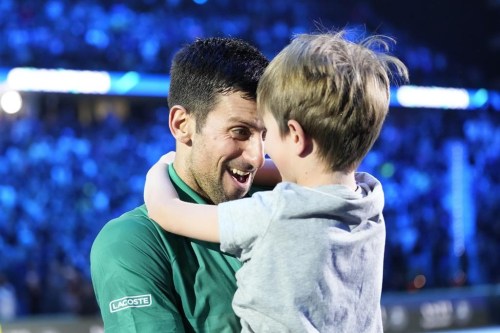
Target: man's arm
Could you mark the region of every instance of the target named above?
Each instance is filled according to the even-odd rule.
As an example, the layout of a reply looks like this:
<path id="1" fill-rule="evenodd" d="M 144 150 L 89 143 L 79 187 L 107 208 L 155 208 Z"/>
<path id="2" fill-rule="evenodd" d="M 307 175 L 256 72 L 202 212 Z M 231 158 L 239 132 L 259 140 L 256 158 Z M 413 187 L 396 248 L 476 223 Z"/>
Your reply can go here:
<path id="1" fill-rule="evenodd" d="M 163 157 L 147 172 L 144 194 L 144 198 L 147 208 L 149 217 L 156 221 L 161 227 L 170 232 L 187 237 L 212 242 L 219 242 L 219 231 L 217 211 L 217 206 L 196 204 L 184 202 L 180 200 L 166 172 L 168 159 Z"/>

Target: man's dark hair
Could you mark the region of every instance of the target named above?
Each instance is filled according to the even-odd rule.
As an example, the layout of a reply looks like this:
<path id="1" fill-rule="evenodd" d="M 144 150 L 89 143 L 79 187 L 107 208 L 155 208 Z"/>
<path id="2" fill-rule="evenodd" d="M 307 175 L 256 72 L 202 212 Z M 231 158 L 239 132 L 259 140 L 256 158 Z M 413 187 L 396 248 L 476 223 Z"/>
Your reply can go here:
<path id="1" fill-rule="evenodd" d="M 198 132 L 203 126 L 208 114 L 218 102 L 218 94 L 228 94 L 236 92 L 242 93 L 245 98 L 255 101 L 258 82 L 269 62 L 265 56 L 256 48 L 243 40 L 232 38 L 213 37 L 204 39 L 198 39 L 192 43 L 185 46 L 175 54 L 170 71 L 170 86 L 168 100 L 169 107 L 176 105 L 182 105 L 187 111 L 195 116 Z"/>

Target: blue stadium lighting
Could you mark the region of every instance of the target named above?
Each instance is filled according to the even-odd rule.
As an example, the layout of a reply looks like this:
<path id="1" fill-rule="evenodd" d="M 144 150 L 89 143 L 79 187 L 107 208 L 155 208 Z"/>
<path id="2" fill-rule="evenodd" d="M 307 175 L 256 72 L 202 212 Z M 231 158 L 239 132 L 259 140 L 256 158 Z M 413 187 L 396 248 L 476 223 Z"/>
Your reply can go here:
<path id="1" fill-rule="evenodd" d="M 59 69 L 14 68 L 7 73 L 6 83 L 9 88 L 21 91 L 51 92 L 64 93 L 97 94 L 105 94 L 109 92 L 111 83 L 110 77 L 107 72 L 95 71 L 83 71 Z"/>
<path id="2" fill-rule="evenodd" d="M 14 114 L 20 111 L 22 107 L 23 103 L 21 95 L 16 91 L 8 91 L 1 95 L 0 96 L 0 109 L 9 114 Z"/>
<path id="3" fill-rule="evenodd" d="M 9 69 L 1 68 L 0 69 L 0 86 L 6 83 L 8 72 L 9 74 Z"/>
<path id="4" fill-rule="evenodd" d="M 111 84 L 108 94 L 113 95 L 156 97 L 167 97 L 170 81 L 169 76 L 156 74 L 141 74 L 134 72 L 122 73 L 110 72 Z"/>
<path id="5" fill-rule="evenodd" d="M 167 95 L 170 81 L 168 75 L 158 74 L 149 74 L 133 72 L 118 72 L 54 69 L 25 68 L 21 67 L 10 69 L 0 68 L 0 85 L 6 85 L 8 89 L 22 91 L 49 92 L 85 94 L 97 94 L 152 97 L 163 97 Z M 393 107 L 416 108 L 451 109 L 467 110 L 482 109 L 489 106 L 500 112 L 500 92 L 478 89 L 474 90 L 461 88 L 411 86 L 392 87 L 390 105 Z"/>
<path id="6" fill-rule="evenodd" d="M 491 105 L 494 110 L 500 111 L 500 92 L 491 92 L 490 90 L 488 97 L 489 104 Z"/>
<path id="7" fill-rule="evenodd" d="M 472 108 L 477 108 L 475 109 L 483 108 L 487 105 L 488 101 L 488 91 L 485 89 L 478 89 L 480 90 L 473 91 L 469 91 L 470 101 L 469 106 Z"/>
<path id="8" fill-rule="evenodd" d="M 111 89 L 120 94 L 126 94 L 140 83 L 140 75 L 136 72 L 127 72 L 122 76 L 112 80 L 112 88 Z"/>
<path id="9" fill-rule="evenodd" d="M 416 108 L 414 107 L 423 108 L 434 108 L 457 109 L 466 109 L 469 107 L 470 103 L 469 95 L 466 89 L 451 88 L 429 87 L 403 86 L 398 89 L 396 93 L 397 102 L 403 107 Z"/>
<path id="10" fill-rule="evenodd" d="M 466 176 L 465 159 L 465 148 L 462 142 L 451 142 L 449 144 L 451 172 L 450 171 L 451 203 L 452 223 L 451 228 L 453 253 L 459 258 L 465 251 L 465 238 L 464 231 L 466 222 L 473 222 L 465 219 L 464 203 L 467 203 L 464 199 L 464 177 Z"/>
<path id="11" fill-rule="evenodd" d="M 195 2 L 197 4 L 202 5 L 206 3 L 208 1 L 206 0 L 193 0 L 193 2 Z"/>
<path id="12" fill-rule="evenodd" d="M 390 178 L 394 175 L 395 171 L 395 167 L 393 163 L 387 162 L 382 165 L 380 172 L 382 176 L 386 178 Z"/>

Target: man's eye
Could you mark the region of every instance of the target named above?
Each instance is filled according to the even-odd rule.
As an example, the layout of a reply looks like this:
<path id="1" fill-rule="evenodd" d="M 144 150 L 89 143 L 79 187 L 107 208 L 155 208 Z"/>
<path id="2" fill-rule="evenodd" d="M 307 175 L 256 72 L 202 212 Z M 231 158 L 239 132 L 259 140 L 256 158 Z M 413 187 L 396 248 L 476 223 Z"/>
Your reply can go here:
<path id="1" fill-rule="evenodd" d="M 250 130 L 247 128 L 239 127 L 241 128 L 236 128 L 232 129 L 232 132 L 234 136 L 238 139 L 244 139 L 248 138 L 251 134 Z"/>
<path id="2" fill-rule="evenodd" d="M 267 130 L 264 130 L 262 133 L 262 141 L 265 141 L 267 134 Z"/>

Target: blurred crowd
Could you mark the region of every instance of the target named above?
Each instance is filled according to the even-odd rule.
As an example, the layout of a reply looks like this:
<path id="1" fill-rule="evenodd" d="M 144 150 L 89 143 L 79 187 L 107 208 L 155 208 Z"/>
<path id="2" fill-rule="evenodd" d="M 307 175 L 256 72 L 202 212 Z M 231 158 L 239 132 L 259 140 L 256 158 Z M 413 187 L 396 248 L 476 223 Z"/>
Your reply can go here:
<path id="1" fill-rule="evenodd" d="M 169 135 L 167 119 L 169 110 L 161 107 L 157 111 L 159 115 L 152 123 L 136 118 L 125 121 L 112 112 L 97 122 L 85 125 L 77 119 L 76 112 L 69 107 L 61 107 L 61 117 L 28 116 L 11 119 L 6 116 L 0 118 L 0 205 L 2 212 L 0 222 L 0 288 L 9 281 L 16 293 L 18 314 L 27 314 L 67 312 L 85 314 L 95 311 L 95 302 L 89 274 L 89 253 L 93 240 L 105 222 L 142 203 L 142 192 L 145 173 L 150 165 L 163 153 L 173 149 L 172 139 Z"/>
<path id="2" fill-rule="evenodd" d="M 16 315 L 66 312 L 80 314 L 97 313 L 89 273 L 89 252 L 93 239 L 106 221 L 143 202 L 142 191 L 146 171 L 162 154 L 175 146 L 167 128 L 167 107 L 137 108 L 126 119 L 112 113 L 83 125 L 70 106 L 64 106 L 60 117 L 0 116 L 0 205 L 2 212 L 0 223 L 0 303 L 11 297 Z M 384 291 L 401 291 L 500 283 L 500 269 L 498 264 L 500 249 L 500 227 L 498 223 L 500 195 L 500 177 L 496 171 L 500 155 L 500 113 L 486 110 L 474 112 L 461 111 L 395 109 L 390 114 L 378 141 L 359 169 L 371 172 L 382 181 L 386 195 L 385 213 L 387 233 Z M 473 230 L 467 233 L 467 224 L 457 235 L 456 224 L 463 220 L 453 210 L 464 206 L 474 214 L 464 223 L 473 223 Z M 458 185 L 451 175 L 458 170 Z M 8 307 L 1 305 L 2 310 L 7 312 Z M 456 196 L 462 200 L 456 204 Z"/>
<path id="3" fill-rule="evenodd" d="M 466 67 L 460 60 L 460 53 L 445 54 L 443 50 L 435 50 L 386 18 L 396 10 L 391 10 L 391 3 L 375 5 L 368 1 L 272 0 L 235 1 L 227 0 L 129 0 L 122 1 L 68 0 L 24 1 L 2 0 L 0 4 L 0 67 L 18 66 L 163 73 L 167 72 L 172 56 L 180 46 L 198 37 L 215 36 L 232 36 L 251 41 L 271 58 L 289 42 L 291 36 L 297 33 L 331 29 L 349 28 L 356 35 L 367 33 L 385 34 L 398 40 L 394 51 L 411 69 L 412 84 L 425 85 L 472 87 L 484 87 L 488 75 L 469 63 Z M 431 25 L 431 15 L 426 18 Z"/>
<path id="4" fill-rule="evenodd" d="M 60 313 L 98 314 L 89 275 L 89 252 L 93 240 L 105 222 L 142 203 L 142 191 L 146 172 L 159 156 L 173 148 L 167 122 L 168 111 L 164 100 L 154 104 L 139 101 L 125 114 L 113 111 L 113 102 L 108 105 L 111 111 L 95 116 L 95 107 L 82 108 L 73 100 L 65 105 L 43 101 L 40 111 L 27 115 L 0 115 L 0 320 L 28 315 Z M 367 2 L 355 1 L 347 8 L 345 0 L 319 6 L 310 1 L 260 0 L 245 2 L 225 0 L 188 1 L 178 0 L 109 1 L 81 0 L 20 1 L 2 0 L 0 4 L 0 58 L 2 67 L 26 66 L 166 73 L 173 53 L 182 44 L 204 36 L 230 35 L 250 40 L 271 58 L 286 44 L 294 33 L 311 31 L 320 26 L 327 28 L 351 26 L 356 31 L 371 30 L 397 37 L 398 43 L 395 53 L 410 67 L 412 83 L 480 87 L 481 74 L 472 69 L 455 76 L 454 68 L 445 55 L 417 43 L 407 34 L 386 23 L 381 26 L 376 12 Z M 500 223 L 500 176 L 494 168 L 499 165 L 500 145 L 500 114 L 491 110 L 470 111 L 393 109 L 379 139 L 359 170 L 372 173 L 382 181 L 386 194 L 387 243 L 385 261 L 384 291 L 401 291 L 499 283 Z M 317 20 L 329 11 L 328 19 Z M 94 116 L 82 114 L 86 110 Z"/>

